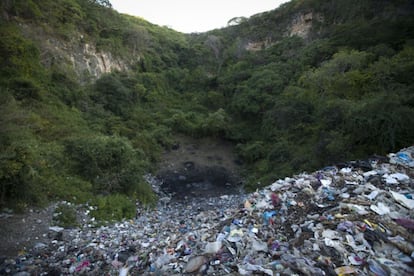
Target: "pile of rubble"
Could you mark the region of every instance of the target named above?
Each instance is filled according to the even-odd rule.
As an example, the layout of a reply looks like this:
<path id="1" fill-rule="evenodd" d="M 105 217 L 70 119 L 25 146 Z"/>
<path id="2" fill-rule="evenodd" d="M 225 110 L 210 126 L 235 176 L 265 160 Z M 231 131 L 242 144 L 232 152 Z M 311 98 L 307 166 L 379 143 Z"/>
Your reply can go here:
<path id="1" fill-rule="evenodd" d="M 112 225 L 97 227 L 86 224 L 77 229 L 50 228 L 50 243 L 39 243 L 30 252 L 11 258 L 4 259 L 0 267 L 0 275 L 64 275 L 68 274 L 113 275 L 269 275 L 414 275 L 414 146 L 383 158 L 374 158 L 364 162 L 352 162 L 339 166 L 328 167 L 313 173 L 304 173 L 279 180 L 267 187 L 247 195 L 225 195 L 214 198 L 196 198 L 185 201 L 161 202 L 156 210 L 140 209 L 135 220 L 118 222 Z"/>

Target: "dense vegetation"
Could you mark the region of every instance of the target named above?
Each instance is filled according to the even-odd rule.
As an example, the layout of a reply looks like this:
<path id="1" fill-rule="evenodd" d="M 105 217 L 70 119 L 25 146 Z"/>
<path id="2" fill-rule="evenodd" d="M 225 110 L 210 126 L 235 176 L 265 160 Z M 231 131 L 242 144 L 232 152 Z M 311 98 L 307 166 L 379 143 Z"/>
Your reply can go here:
<path id="1" fill-rule="evenodd" d="M 306 170 L 312 170 L 337 162 L 393 151 L 414 143 L 414 105 L 414 4 L 410 1 L 294 0 L 275 10 L 242 20 L 238 25 L 199 34 L 182 34 L 170 29 L 154 25 L 141 19 L 119 14 L 112 10 L 108 1 L 79 0 L 14 0 L 1 2 L 0 43 L 0 205 L 21 208 L 28 204 L 43 204 L 56 199 L 84 202 L 91 200 L 109 213 L 108 205 L 113 207 L 112 216 L 117 218 L 133 214 L 127 197 L 149 204 L 156 200 L 142 175 L 155 169 L 161 153 L 174 143 L 174 135 L 180 133 L 195 137 L 212 136 L 232 141 L 245 165 L 246 187 L 252 189 L 289 174 Z M 74 71 L 69 62 L 55 56 L 45 55 L 42 40 L 53 38 L 65 45 L 71 45 L 81 34 L 83 43 L 95 44 L 97 51 L 107 51 L 129 63 L 129 70 L 104 74 L 98 78 Z M 301 15 L 310 13 L 320 20 L 314 20 L 308 34 L 304 37 L 287 35 L 285 30 Z M 261 49 L 253 51 L 246 48 L 250 42 L 261 42 Z"/>

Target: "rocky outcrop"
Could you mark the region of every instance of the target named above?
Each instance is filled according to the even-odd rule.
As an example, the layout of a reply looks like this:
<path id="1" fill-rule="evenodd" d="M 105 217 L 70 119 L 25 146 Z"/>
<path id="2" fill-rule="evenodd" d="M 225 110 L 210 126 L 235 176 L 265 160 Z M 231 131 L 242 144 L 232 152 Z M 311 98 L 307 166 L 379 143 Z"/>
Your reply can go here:
<path id="1" fill-rule="evenodd" d="M 97 50 L 94 44 L 84 42 L 82 35 L 77 40 L 69 42 L 62 41 L 54 38 L 50 38 L 40 43 L 43 51 L 42 62 L 47 67 L 56 66 L 66 66 L 74 71 L 81 82 L 85 82 L 91 79 L 99 78 L 102 74 L 111 72 L 115 70 L 128 70 L 130 63 L 120 58 L 115 56 L 111 53 L 106 51 Z"/>
<path id="2" fill-rule="evenodd" d="M 306 40 L 308 38 L 312 28 L 315 22 L 323 22 L 324 20 L 323 16 L 319 13 L 307 12 L 302 12 L 294 15 L 291 20 L 283 34 L 283 36 L 298 36 Z M 259 51 L 267 48 L 277 43 L 279 41 L 275 41 L 269 38 L 261 41 L 251 41 L 246 44 L 244 48 L 248 51 Z"/>
<path id="3" fill-rule="evenodd" d="M 82 83 L 99 78 L 102 74 L 111 72 L 117 70 L 121 71 L 128 70 L 133 62 L 139 61 L 140 57 L 138 55 L 129 57 L 128 60 L 117 56 L 108 51 L 97 49 L 96 45 L 91 41 L 87 41 L 82 33 L 69 39 L 65 39 L 49 34 L 42 28 L 29 25 L 22 25 L 21 27 L 24 35 L 35 42 L 39 48 L 41 61 L 44 66 L 48 68 L 57 67 L 69 74 L 76 74 L 75 79 Z"/>
<path id="4" fill-rule="evenodd" d="M 69 52 L 68 55 L 74 70 L 80 75 L 86 73 L 90 75 L 91 77 L 96 78 L 100 77 L 103 73 L 109 73 L 115 70 L 123 71 L 129 69 L 128 63 L 119 58 L 114 57 L 110 52 L 101 51 L 97 51 L 96 47 L 91 44 L 85 43 L 78 46 L 80 51 Z"/>
<path id="5" fill-rule="evenodd" d="M 296 14 L 293 18 L 285 34 L 285 35 L 290 36 L 295 36 L 295 35 L 305 39 L 307 38 L 315 21 L 321 22 L 323 21 L 323 17 L 321 14 L 317 14 L 312 12 L 304 12 L 302 13 Z"/>
<path id="6" fill-rule="evenodd" d="M 251 42 L 247 43 L 246 47 L 244 48 L 248 51 L 259 51 L 268 47 L 274 44 L 275 43 L 272 43 L 270 39 L 268 39 L 264 41 L 255 42 Z"/>

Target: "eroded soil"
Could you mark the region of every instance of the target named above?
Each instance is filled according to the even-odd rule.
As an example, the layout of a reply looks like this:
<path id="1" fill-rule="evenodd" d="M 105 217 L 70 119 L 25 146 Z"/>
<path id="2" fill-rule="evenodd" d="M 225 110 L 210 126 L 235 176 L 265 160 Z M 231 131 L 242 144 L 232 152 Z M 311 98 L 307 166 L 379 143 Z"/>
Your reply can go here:
<path id="1" fill-rule="evenodd" d="M 172 195 L 174 199 L 185 200 L 190 197 L 215 197 L 227 194 L 236 194 L 241 192 L 241 185 L 242 181 L 239 175 L 240 167 L 237 161 L 233 145 L 225 141 L 211 138 L 197 139 L 181 136 L 177 137 L 176 146 L 171 150 L 164 153 L 160 168 L 157 173 L 157 177 L 163 183 L 161 187 L 164 191 Z"/>
<path id="2" fill-rule="evenodd" d="M 160 163 L 160 170 L 170 169 L 171 170 L 181 169 L 186 162 L 193 162 L 201 166 L 221 166 L 236 174 L 240 171 L 236 155 L 234 153 L 234 146 L 230 142 L 219 139 L 211 138 L 194 139 L 194 138 L 183 136 L 176 136 L 176 148 L 165 152 Z"/>
<path id="3" fill-rule="evenodd" d="M 47 234 L 51 223 L 54 209 L 54 204 L 49 207 L 44 209 L 31 209 L 22 214 L 15 214 L 17 213 L 10 214 L 2 213 L 0 217 L 0 257 L 6 257 L 15 256 L 19 254 L 23 254 L 37 244 L 39 244 L 48 240 Z"/>

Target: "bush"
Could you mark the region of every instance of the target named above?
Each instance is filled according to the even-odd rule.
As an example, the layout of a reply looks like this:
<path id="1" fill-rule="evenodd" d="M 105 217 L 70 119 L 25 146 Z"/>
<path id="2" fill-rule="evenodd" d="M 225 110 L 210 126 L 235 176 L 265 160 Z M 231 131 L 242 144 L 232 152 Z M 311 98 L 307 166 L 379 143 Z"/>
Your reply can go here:
<path id="1" fill-rule="evenodd" d="M 170 127 L 176 131 L 193 137 L 197 137 L 201 135 L 202 115 L 191 111 L 189 112 L 184 112 L 180 110 L 175 110 L 175 113 L 169 118 L 164 121 Z"/>
<path id="2" fill-rule="evenodd" d="M 126 116 L 130 111 L 133 106 L 138 103 L 138 96 L 136 91 L 130 89 L 124 85 L 121 81 L 119 77 L 114 74 L 107 74 L 97 80 L 94 86 L 94 90 L 92 97 L 93 101 L 103 106 L 107 110 L 118 116 Z"/>
<path id="3" fill-rule="evenodd" d="M 71 228 L 79 226 L 79 224 L 77 220 L 77 215 L 75 206 L 74 206 L 69 203 L 61 203 L 56 207 L 53 220 L 56 225 L 66 228 Z"/>
<path id="4" fill-rule="evenodd" d="M 85 137 L 68 140 L 66 143 L 65 151 L 71 159 L 73 163 L 73 167 L 76 173 L 94 184 L 94 190 L 99 193 L 103 193 L 120 192 L 127 193 L 134 189 L 134 183 L 128 182 L 135 178 L 139 179 L 143 174 L 146 164 L 142 162 L 139 153 L 135 151 L 127 139 L 114 136 L 97 136 L 95 137 Z"/>
<path id="5" fill-rule="evenodd" d="M 230 123 L 230 118 L 224 109 L 221 108 L 216 111 L 217 112 L 209 113 L 207 117 L 204 121 L 202 125 L 204 131 L 207 135 L 211 135 L 216 137 L 219 136 L 223 136 L 227 133 L 228 127 Z"/>
<path id="6" fill-rule="evenodd" d="M 16 100 L 41 100 L 41 88 L 31 79 L 19 78 L 21 79 L 13 79 L 10 83 L 10 87 L 13 92 L 13 95 Z"/>
<path id="7" fill-rule="evenodd" d="M 265 145 L 264 142 L 260 141 L 253 141 L 253 142 L 242 144 L 237 145 L 236 149 L 240 157 L 244 160 L 249 163 L 253 163 L 265 157 L 266 153 Z"/>
<path id="8" fill-rule="evenodd" d="M 136 213 L 136 207 L 133 201 L 124 195 L 118 194 L 114 194 L 106 196 L 99 196 L 92 200 L 91 204 L 97 207 L 90 213 L 99 221 L 118 221 L 124 219 L 130 219 L 135 217 Z"/>
<path id="9" fill-rule="evenodd" d="M 72 165 L 74 172 L 83 178 L 83 179 L 92 183 L 92 191 L 97 194 L 104 195 L 115 193 L 126 195 L 139 199 L 144 204 L 151 204 L 155 201 L 155 197 L 151 188 L 143 179 L 144 172 L 148 170 L 149 166 L 143 153 L 134 149 L 127 139 L 115 136 L 99 136 L 95 137 L 85 137 L 68 140 L 66 143 L 65 151 L 72 161 Z"/>

